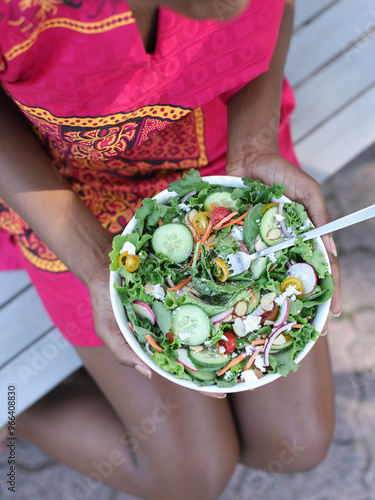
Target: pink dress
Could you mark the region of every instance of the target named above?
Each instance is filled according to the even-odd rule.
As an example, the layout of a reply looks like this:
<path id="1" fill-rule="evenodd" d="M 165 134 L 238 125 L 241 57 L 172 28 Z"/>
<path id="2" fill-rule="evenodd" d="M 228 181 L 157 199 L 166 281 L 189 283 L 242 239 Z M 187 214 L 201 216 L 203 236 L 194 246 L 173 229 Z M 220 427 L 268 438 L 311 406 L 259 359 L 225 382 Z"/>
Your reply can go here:
<path id="1" fill-rule="evenodd" d="M 267 70 L 276 42 L 285 0 L 253 0 L 245 12 L 236 19 L 226 23 L 215 21 L 194 21 L 163 7 L 159 11 L 156 48 L 152 54 L 146 53 L 136 22 L 126 2 L 89 0 L 79 3 L 63 0 L 30 1 L 8 0 L 0 5 L 0 81 L 24 114 L 37 139 L 56 167 L 108 231 L 114 235 L 120 233 L 144 197 L 151 197 L 192 167 L 200 170 L 202 175 L 225 174 L 227 132 L 226 101 L 250 81 Z M 95 333 L 88 290 L 66 268 L 17 214 L 0 199 L 0 269 L 26 268 L 54 323 L 72 344 L 82 346 L 102 345 Z M 284 81 L 279 138 L 280 152 L 297 166 L 290 135 L 289 118 L 294 106 L 293 95 L 288 83 Z"/>

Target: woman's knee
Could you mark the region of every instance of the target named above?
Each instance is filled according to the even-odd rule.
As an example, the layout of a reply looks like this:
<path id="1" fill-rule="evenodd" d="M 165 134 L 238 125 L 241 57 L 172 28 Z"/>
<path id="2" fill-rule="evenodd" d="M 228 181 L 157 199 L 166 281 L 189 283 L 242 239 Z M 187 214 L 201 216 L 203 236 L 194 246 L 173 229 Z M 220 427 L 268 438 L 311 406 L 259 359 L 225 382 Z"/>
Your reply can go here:
<path id="1" fill-rule="evenodd" d="M 333 418 L 319 419 L 313 417 L 302 423 L 297 421 L 293 426 L 290 425 L 285 428 L 280 427 L 277 429 L 264 429 L 256 438 L 246 443 L 242 451 L 240 460 L 244 465 L 265 470 L 271 473 L 289 473 L 309 470 L 317 466 L 324 460 L 327 454 L 332 440 L 334 428 Z"/>

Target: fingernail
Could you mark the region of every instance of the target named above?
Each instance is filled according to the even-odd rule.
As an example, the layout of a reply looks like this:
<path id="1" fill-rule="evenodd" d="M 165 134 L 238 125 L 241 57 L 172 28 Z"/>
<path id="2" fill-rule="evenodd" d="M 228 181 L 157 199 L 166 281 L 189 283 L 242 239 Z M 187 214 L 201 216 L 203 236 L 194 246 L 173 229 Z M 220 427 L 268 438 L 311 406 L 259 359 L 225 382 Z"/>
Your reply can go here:
<path id="1" fill-rule="evenodd" d="M 327 329 L 326 329 L 322 331 L 320 335 L 321 336 L 323 337 L 327 335 L 328 332 Z"/>
<path id="2" fill-rule="evenodd" d="M 152 375 L 151 371 L 144 367 L 140 365 L 135 365 L 135 370 L 137 371 L 144 376 L 150 379 L 151 379 Z"/>
<path id="3" fill-rule="evenodd" d="M 227 394 L 220 394 L 215 396 L 217 397 L 215 398 L 222 399 L 223 399 L 227 397 Z"/>
<path id="4" fill-rule="evenodd" d="M 337 318 L 341 316 L 341 310 L 337 313 L 332 313 L 335 318 Z"/>
<path id="5" fill-rule="evenodd" d="M 337 249 L 334 241 L 332 236 L 330 236 L 330 240 L 331 250 L 334 256 L 337 257 L 338 253 L 337 255 Z"/>

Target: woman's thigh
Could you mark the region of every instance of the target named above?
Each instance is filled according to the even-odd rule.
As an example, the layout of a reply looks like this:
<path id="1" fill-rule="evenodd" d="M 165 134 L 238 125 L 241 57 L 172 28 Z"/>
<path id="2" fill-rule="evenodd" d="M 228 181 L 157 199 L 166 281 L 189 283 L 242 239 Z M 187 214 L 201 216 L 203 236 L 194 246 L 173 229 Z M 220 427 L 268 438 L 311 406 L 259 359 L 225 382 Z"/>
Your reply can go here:
<path id="1" fill-rule="evenodd" d="M 131 369 L 119 365 L 107 348 L 101 347 L 77 348 L 86 368 L 104 395 L 122 423 L 123 429 L 118 437 L 119 445 L 126 453 L 131 455 L 136 468 L 137 480 L 141 479 L 143 491 L 147 498 L 151 491 L 154 498 L 216 498 L 229 480 L 238 460 L 238 440 L 230 406 L 227 400 L 214 399 L 176 385 L 154 373 L 150 380 Z M 134 473 L 119 469 L 120 481 L 129 486 L 134 480 Z"/>
<path id="2" fill-rule="evenodd" d="M 230 397 L 237 424 L 241 449 L 241 461 L 247 465 L 273 472 L 288 472 L 308 469 L 318 464 L 326 455 L 332 438 L 334 423 L 334 390 L 327 338 L 322 336 L 311 351 L 302 362 L 297 372 L 291 373 L 285 378 L 281 378 L 270 384 L 250 392 L 237 394 Z"/>

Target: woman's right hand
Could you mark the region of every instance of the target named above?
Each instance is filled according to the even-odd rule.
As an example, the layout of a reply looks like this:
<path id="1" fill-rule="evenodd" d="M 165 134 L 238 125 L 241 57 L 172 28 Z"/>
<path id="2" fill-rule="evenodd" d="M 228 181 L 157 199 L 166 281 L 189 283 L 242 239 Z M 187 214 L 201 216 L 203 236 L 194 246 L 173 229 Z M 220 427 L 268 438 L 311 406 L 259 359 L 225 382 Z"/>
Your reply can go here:
<path id="1" fill-rule="evenodd" d="M 117 324 L 113 311 L 110 297 L 109 280 L 110 273 L 109 268 L 109 260 L 107 256 L 103 256 L 102 262 L 98 264 L 92 274 L 88 283 L 91 299 L 94 319 L 95 329 L 98 336 L 106 345 L 121 365 L 134 368 L 143 375 L 151 379 L 152 373 L 150 369 L 135 353 L 125 340 Z"/>

